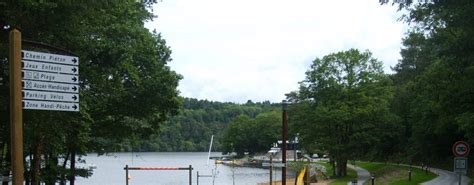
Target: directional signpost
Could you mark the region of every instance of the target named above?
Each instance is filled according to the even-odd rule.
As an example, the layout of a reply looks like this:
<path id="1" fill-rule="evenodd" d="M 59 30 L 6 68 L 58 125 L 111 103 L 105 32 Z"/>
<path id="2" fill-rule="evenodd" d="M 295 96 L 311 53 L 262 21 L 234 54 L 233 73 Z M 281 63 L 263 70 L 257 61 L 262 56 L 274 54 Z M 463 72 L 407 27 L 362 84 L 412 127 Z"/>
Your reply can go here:
<path id="1" fill-rule="evenodd" d="M 61 111 L 79 111 L 79 76 L 79 69 L 78 65 L 79 61 L 78 57 L 30 51 L 22 50 L 21 54 L 22 62 L 22 85 L 23 89 L 22 93 L 23 101 L 22 105 L 24 109 L 46 110 Z"/>
<path id="2" fill-rule="evenodd" d="M 63 74 L 51 73 L 42 72 L 34 71 L 23 70 L 22 73 L 24 81 L 25 80 L 36 80 L 40 81 L 53 82 L 70 83 L 77 84 L 78 82 L 78 76 L 76 75 Z"/>
<path id="3" fill-rule="evenodd" d="M 46 82 L 27 80 L 23 80 L 22 86 L 24 90 L 38 90 L 42 91 L 59 92 L 78 93 L 79 87 L 78 85 L 74 84 L 66 84 L 62 83 Z"/>
<path id="4" fill-rule="evenodd" d="M 52 92 L 44 91 L 36 91 L 24 90 L 23 93 L 23 98 L 26 99 L 38 100 L 55 101 L 62 101 L 79 102 L 79 96 L 78 98 L 77 94 L 65 93 Z"/>
<path id="5" fill-rule="evenodd" d="M 463 141 L 458 141 L 454 143 L 452 149 L 455 156 L 454 161 L 454 172 L 459 174 L 459 185 L 461 185 L 461 181 L 462 175 L 466 175 L 467 174 L 468 164 L 467 156 L 469 155 L 470 149 L 469 144 Z"/>
<path id="6" fill-rule="evenodd" d="M 68 74 L 78 74 L 78 70 L 77 66 L 73 66 L 63 65 L 48 63 L 43 63 L 31 61 L 27 61 L 25 60 L 23 61 L 22 62 L 22 68 L 26 70 L 39 70 L 47 72 L 57 73 L 58 72 L 68 72 Z"/>
<path id="7" fill-rule="evenodd" d="M 23 120 L 21 103 L 22 99 L 21 94 L 21 38 L 21 32 L 13 27 L 9 34 L 9 52 L 10 86 L 10 126 L 11 132 L 10 136 L 11 158 L 12 185 L 23 185 L 24 179 L 24 166 L 23 159 L 24 161 L 23 148 Z"/>
<path id="8" fill-rule="evenodd" d="M 24 185 L 24 166 L 23 137 L 23 109 L 49 110 L 60 111 L 79 111 L 79 70 L 78 65 L 79 61 L 78 57 L 39 52 L 31 51 L 21 50 L 23 42 L 29 43 L 38 46 L 38 45 L 45 46 L 44 44 L 24 41 L 22 41 L 21 33 L 17 28 L 12 28 L 9 34 L 9 50 L 10 92 L 10 129 L 11 177 L 12 185 Z M 58 48 L 52 47 L 57 51 L 66 52 L 68 51 Z"/>

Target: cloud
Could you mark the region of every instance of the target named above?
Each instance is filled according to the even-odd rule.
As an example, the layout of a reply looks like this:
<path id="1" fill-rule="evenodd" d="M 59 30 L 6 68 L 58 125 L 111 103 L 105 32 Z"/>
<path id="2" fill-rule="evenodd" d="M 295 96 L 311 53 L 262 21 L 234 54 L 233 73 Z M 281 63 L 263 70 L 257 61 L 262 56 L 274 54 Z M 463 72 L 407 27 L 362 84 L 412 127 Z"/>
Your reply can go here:
<path id="1" fill-rule="evenodd" d="M 381 6 L 377 0 L 360 0 L 356 1 L 338 0 L 300 0 L 292 1 L 270 0 L 168 0 L 160 3 L 153 8 L 158 17 L 153 22 L 147 23 L 147 27 L 159 31 L 173 50 L 171 68 L 184 76 L 179 88 L 183 96 L 219 101 L 244 102 L 248 100 L 257 101 L 269 100 L 273 102 L 278 102 L 285 98 L 284 94 L 298 89 L 298 82 L 304 79 L 304 74 L 313 59 L 334 52 L 355 48 L 372 51 L 375 57 L 384 62 L 386 72 L 390 72 L 390 66 L 395 65 L 400 57 L 401 40 L 408 27 L 396 19 L 401 15 L 396 12 L 396 8 L 387 5 Z"/>

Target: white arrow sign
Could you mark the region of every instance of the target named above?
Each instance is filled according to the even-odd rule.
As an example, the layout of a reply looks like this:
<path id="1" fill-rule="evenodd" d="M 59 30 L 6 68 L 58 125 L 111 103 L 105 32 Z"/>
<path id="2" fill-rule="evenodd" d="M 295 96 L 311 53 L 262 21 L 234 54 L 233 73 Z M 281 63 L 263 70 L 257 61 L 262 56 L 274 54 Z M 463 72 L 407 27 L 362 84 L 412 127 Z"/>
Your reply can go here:
<path id="1" fill-rule="evenodd" d="M 78 84 L 79 82 L 78 83 L 79 80 L 77 75 L 70 75 L 64 74 L 48 73 L 44 72 L 30 71 L 24 70 L 22 71 L 23 75 L 22 75 L 24 80 L 36 80 L 41 81 L 58 82 L 69 83 Z"/>
<path id="2" fill-rule="evenodd" d="M 42 101 L 27 100 L 23 100 L 23 109 L 27 109 L 44 110 L 48 110 L 67 111 L 79 111 L 79 104 L 77 103 L 54 102 Z"/>
<path id="3" fill-rule="evenodd" d="M 77 57 L 62 55 L 46 53 L 23 50 L 22 51 L 22 59 L 25 60 L 29 60 L 47 62 L 60 64 L 73 65 L 78 65 L 79 61 L 79 58 Z"/>
<path id="4" fill-rule="evenodd" d="M 43 91 L 37 91 L 27 90 L 23 90 L 23 99 L 39 100 L 52 101 L 71 102 L 79 102 L 79 96 L 78 94 L 64 93 L 51 92 Z"/>
<path id="5" fill-rule="evenodd" d="M 28 80 L 23 80 L 22 87 L 23 85 L 23 89 L 36 90 L 48 91 L 61 92 L 78 93 L 79 91 L 79 87 L 78 85 L 70 84 L 59 83 L 49 82 L 34 81 Z"/>
<path id="6" fill-rule="evenodd" d="M 76 76 L 79 72 L 78 67 L 76 66 L 66 65 L 58 64 L 46 63 L 33 61 L 29 61 L 23 60 L 22 63 L 22 68 L 25 70 L 31 70 L 47 72 L 59 73 L 72 74 L 76 74 Z"/>
<path id="7" fill-rule="evenodd" d="M 79 82 L 79 76 L 78 78 L 79 69 L 78 65 L 79 61 L 78 57 L 39 52 L 22 50 L 21 54 L 22 60 L 22 85 L 24 90 L 22 91 L 23 99 L 23 109 L 49 110 L 64 111 L 79 111 L 79 93 L 79 86 L 77 85 Z"/>

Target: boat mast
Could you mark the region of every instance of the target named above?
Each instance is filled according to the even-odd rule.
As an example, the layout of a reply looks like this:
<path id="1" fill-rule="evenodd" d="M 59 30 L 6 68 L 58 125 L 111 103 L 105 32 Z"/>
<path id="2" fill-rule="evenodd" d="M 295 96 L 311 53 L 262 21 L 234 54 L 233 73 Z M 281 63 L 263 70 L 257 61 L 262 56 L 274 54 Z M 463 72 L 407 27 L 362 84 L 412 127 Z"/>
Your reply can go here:
<path id="1" fill-rule="evenodd" d="M 213 142 L 213 136 L 215 135 L 212 135 L 211 138 L 209 150 L 208 155 L 207 162 L 208 167 L 209 165 L 209 161 L 211 153 L 212 146 Z"/>

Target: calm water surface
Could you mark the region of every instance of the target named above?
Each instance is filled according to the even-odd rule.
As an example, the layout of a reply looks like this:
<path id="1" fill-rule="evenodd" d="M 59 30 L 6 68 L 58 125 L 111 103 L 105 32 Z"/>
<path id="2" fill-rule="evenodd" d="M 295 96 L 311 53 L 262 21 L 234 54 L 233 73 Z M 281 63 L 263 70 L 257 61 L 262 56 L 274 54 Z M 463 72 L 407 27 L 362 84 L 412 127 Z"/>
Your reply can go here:
<path id="1" fill-rule="evenodd" d="M 124 167 L 127 165 L 136 167 L 140 166 L 147 167 L 188 167 L 192 165 L 194 169 L 192 173 L 192 184 L 196 184 L 196 173 L 198 170 L 200 175 L 210 175 L 213 169 L 217 169 L 217 175 L 214 182 L 215 185 L 255 185 L 260 182 L 269 182 L 269 169 L 238 167 L 233 168 L 228 166 L 221 165 L 215 166 L 212 159 L 207 166 L 207 152 L 150 152 L 148 153 L 119 153 L 113 153 L 106 156 L 97 156 L 97 154 L 89 154 L 85 157 L 87 164 L 93 164 L 97 166 L 92 176 L 88 178 L 78 178 L 75 184 L 84 185 L 125 185 L 125 172 Z M 131 178 L 129 185 L 189 185 L 189 171 L 129 171 Z M 199 178 L 199 185 L 213 185 L 212 178 L 204 177 Z M 274 172 L 278 180 L 281 176 L 281 171 Z M 212 153 L 211 156 L 219 156 L 221 153 Z"/>

